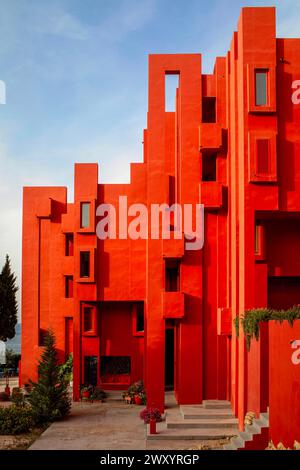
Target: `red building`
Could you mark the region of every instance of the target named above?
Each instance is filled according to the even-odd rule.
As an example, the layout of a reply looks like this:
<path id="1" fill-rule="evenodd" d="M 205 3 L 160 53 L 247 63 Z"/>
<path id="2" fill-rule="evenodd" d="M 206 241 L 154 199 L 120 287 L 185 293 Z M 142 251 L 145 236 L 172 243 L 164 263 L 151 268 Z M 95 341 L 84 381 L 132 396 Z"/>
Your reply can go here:
<path id="1" fill-rule="evenodd" d="M 230 399 L 242 426 L 246 410 L 265 411 L 268 405 L 268 380 L 267 341 L 247 354 L 243 333 L 238 338 L 232 325 L 235 317 L 249 308 L 262 307 L 287 308 L 300 302 L 300 81 L 300 39 L 276 39 L 275 8 L 243 8 L 227 57 L 217 57 L 213 75 L 201 74 L 201 54 L 149 55 L 149 103 L 147 128 L 144 132 L 144 162 L 139 164 L 131 164 L 131 184 L 98 184 L 98 164 L 75 164 L 74 203 L 67 203 L 67 189 L 63 187 L 24 188 L 23 229 L 22 348 L 22 382 L 36 378 L 36 363 L 40 354 L 44 332 L 50 327 L 54 330 L 62 362 L 71 351 L 74 358 L 74 397 L 78 400 L 80 383 L 96 383 L 107 389 L 125 389 L 133 381 L 145 379 L 148 403 L 164 409 L 165 387 L 173 388 L 178 404 L 199 404 L 204 399 Z M 104 203 L 119 209 L 119 196 L 127 196 L 129 204 L 145 204 L 150 210 L 151 204 L 203 204 L 205 208 L 205 242 L 202 250 L 186 251 L 184 240 L 141 239 L 135 240 L 120 236 L 116 239 L 99 240 L 96 233 L 98 206 Z M 175 112 L 165 112 L 165 79 L 168 74 L 179 75 Z"/>

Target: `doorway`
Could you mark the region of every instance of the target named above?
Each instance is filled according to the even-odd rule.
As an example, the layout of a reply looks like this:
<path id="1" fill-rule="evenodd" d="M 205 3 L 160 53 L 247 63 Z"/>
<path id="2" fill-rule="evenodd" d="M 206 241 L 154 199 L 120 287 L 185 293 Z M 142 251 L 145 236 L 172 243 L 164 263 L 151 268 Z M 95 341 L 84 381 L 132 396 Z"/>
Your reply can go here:
<path id="1" fill-rule="evenodd" d="M 174 390 L 174 349 L 175 351 L 174 342 L 174 328 L 166 328 L 165 333 L 165 389 L 168 390 Z"/>

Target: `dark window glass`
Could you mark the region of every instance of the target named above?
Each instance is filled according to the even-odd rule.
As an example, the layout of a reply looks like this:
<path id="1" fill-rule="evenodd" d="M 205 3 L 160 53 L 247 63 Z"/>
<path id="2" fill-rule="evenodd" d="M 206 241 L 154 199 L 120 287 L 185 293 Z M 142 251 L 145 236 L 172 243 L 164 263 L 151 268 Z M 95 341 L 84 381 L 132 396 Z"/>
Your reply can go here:
<path id="1" fill-rule="evenodd" d="M 65 255 L 68 256 L 73 256 L 74 254 L 74 238 L 73 234 L 69 233 L 65 235 Z"/>
<path id="2" fill-rule="evenodd" d="M 85 356 L 84 359 L 84 384 L 87 385 L 97 385 L 97 378 L 98 360 L 97 356 Z"/>
<path id="3" fill-rule="evenodd" d="M 90 226 L 90 203 L 81 203 L 81 228 L 89 228 Z"/>
<path id="4" fill-rule="evenodd" d="M 215 153 L 209 153 L 203 152 L 202 155 L 202 181 L 206 182 L 211 181 L 216 181 L 217 179 L 217 154 Z"/>
<path id="5" fill-rule="evenodd" d="M 93 309 L 90 307 L 85 307 L 84 310 L 84 332 L 87 332 L 92 331 L 93 327 Z"/>
<path id="6" fill-rule="evenodd" d="M 268 102 L 268 72 L 263 70 L 256 70 L 255 75 L 256 97 L 256 106 L 267 106 Z"/>
<path id="7" fill-rule="evenodd" d="M 203 97 L 202 100 L 202 122 L 205 123 L 215 123 L 216 121 L 216 98 L 214 97 Z"/>
<path id="8" fill-rule="evenodd" d="M 165 281 L 166 287 L 166 292 L 178 292 L 180 287 L 180 267 L 179 262 L 170 260 L 166 262 L 166 274 L 165 272 L 166 277 Z"/>
<path id="9" fill-rule="evenodd" d="M 101 356 L 100 369 L 101 379 L 105 381 L 105 376 L 110 376 L 124 374 L 130 374 L 131 370 L 131 358 L 128 356 Z"/>
<path id="10" fill-rule="evenodd" d="M 82 278 L 86 278 L 90 276 L 90 252 L 88 251 L 84 251 L 80 252 L 80 277 Z"/>
<path id="11" fill-rule="evenodd" d="M 73 276 L 66 276 L 65 279 L 65 297 L 68 298 L 72 298 L 73 296 Z"/>
<path id="12" fill-rule="evenodd" d="M 137 304 L 136 317 L 136 331 L 139 332 L 144 332 L 144 305 L 143 303 L 139 303 Z"/>

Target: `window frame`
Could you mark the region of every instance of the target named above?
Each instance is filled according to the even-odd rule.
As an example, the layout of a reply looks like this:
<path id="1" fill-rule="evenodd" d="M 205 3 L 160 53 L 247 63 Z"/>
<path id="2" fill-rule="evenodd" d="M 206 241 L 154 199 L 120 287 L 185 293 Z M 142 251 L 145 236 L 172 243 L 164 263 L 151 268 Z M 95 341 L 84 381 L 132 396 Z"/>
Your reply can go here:
<path id="1" fill-rule="evenodd" d="M 248 112 L 257 114 L 264 113 L 276 113 L 277 108 L 276 97 L 276 64 L 272 63 L 252 63 L 247 65 L 247 75 L 248 97 Z M 256 105 L 256 72 L 260 72 L 258 71 L 263 71 L 267 72 L 267 105 Z"/>
<path id="2" fill-rule="evenodd" d="M 97 309 L 96 305 L 95 305 L 88 303 L 84 303 L 82 304 L 81 313 L 81 326 L 82 336 L 87 337 L 96 337 L 97 335 L 98 328 Z M 85 310 L 87 309 L 91 310 L 91 320 L 92 326 L 90 330 L 85 330 Z"/>
<path id="3" fill-rule="evenodd" d="M 132 328 L 133 336 L 138 337 L 144 337 L 145 331 L 145 306 L 144 302 L 137 302 L 133 304 L 132 309 Z M 139 331 L 137 328 L 138 322 L 138 304 L 141 304 L 143 309 L 144 319 L 144 329 L 143 331 Z"/>

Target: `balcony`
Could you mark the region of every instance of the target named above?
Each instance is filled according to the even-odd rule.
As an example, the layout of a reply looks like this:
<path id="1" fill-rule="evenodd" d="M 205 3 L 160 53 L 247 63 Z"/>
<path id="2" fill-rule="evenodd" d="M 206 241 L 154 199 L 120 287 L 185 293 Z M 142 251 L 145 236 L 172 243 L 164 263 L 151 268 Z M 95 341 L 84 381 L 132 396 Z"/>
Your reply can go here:
<path id="1" fill-rule="evenodd" d="M 163 292 L 164 314 L 164 318 L 167 319 L 182 319 L 184 316 L 184 294 L 180 292 Z"/>
<path id="2" fill-rule="evenodd" d="M 223 184 L 216 182 L 201 182 L 199 188 L 199 194 L 200 204 L 203 204 L 206 210 L 216 210 L 220 209 L 223 205 L 224 201 L 223 202 L 224 197 L 223 195 L 224 191 Z"/>
<path id="3" fill-rule="evenodd" d="M 219 150 L 222 146 L 222 129 L 219 124 L 213 123 L 201 123 L 199 127 L 199 144 L 200 150 Z"/>

